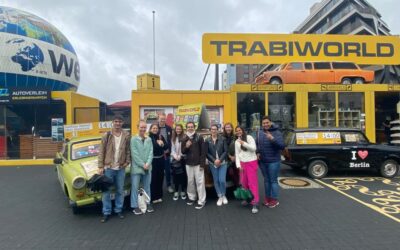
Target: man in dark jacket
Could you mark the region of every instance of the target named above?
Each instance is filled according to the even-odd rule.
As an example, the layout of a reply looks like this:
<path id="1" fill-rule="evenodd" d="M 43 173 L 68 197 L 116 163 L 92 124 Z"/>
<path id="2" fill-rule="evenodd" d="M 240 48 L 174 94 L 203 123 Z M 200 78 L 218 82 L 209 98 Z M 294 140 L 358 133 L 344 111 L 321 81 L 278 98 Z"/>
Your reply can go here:
<path id="1" fill-rule="evenodd" d="M 259 158 L 260 168 L 264 177 L 265 197 L 264 205 L 271 208 L 275 207 L 279 205 L 278 196 L 279 189 L 278 180 L 278 175 L 280 170 L 281 152 L 285 147 L 282 135 L 277 126 L 273 125 L 270 118 L 267 116 L 262 117 L 262 129 L 258 131 L 256 140 L 257 144 L 257 153 Z"/>
<path id="2" fill-rule="evenodd" d="M 171 148 L 171 144 L 172 128 L 168 125 L 166 123 L 166 115 L 163 113 L 158 116 L 158 124 L 160 129 L 160 133 L 165 139 L 168 145 L 167 149 L 165 151 L 165 162 L 164 164 L 165 168 L 165 172 L 167 187 L 169 193 L 173 193 L 174 191 L 171 180 L 172 180 L 171 175 L 170 156 Z"/>
<path id="3" fill-rule="evenodd" d="M 206 150 L 204 140 L 202 137 L 195 132 L 195 122 L 188 122 L 186 125 L 187 132 L 181 143 L 182 147 L 182 153 L 186 155 L 185 159 L 186 165 L 186 169 L 188 180 L 187 193 L 189 198 L 187 202 L 188 205 L 193 205 L 196 199 L 198 193 L 198 200 L 196 206 L 195 204 L 196 209 L 200 209 L 204 207 L 206 200 L 206 195 L 204 174 L 205 160 Z"/>

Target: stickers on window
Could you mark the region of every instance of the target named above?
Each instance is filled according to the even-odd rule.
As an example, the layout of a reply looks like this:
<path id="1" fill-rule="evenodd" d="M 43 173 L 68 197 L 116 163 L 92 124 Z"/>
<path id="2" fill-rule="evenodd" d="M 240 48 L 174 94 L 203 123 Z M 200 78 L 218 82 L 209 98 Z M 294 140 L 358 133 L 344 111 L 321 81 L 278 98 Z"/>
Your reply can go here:
<path id="1" fill-rule="evenodd" d="M 301 133 L 297 133 L 296 136 L 296 143 L 300 145 L 315 144 L 340 144 L 341 142 L 340 133 L 338 132 L 305 132 Z"/>
<path id="2" fill-rule="evenodd" d="M 345 134 L 345 142 L 357 142 L 358 140 L 357 135 L 355 134 Z"/>

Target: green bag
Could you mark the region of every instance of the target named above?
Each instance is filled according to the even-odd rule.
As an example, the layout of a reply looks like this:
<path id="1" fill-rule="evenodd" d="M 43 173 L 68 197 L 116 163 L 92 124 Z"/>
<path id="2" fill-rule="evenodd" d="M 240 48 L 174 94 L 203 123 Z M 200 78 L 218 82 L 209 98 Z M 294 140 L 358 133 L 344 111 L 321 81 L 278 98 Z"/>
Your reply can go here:
<path id="1" fill-rule="evenodd" d="M 249 203 L 255 198 L 249 189 L 246 189 L 241 186 L 234 191 L 234 195 L 236 199 L 241 200 L 245 200 Z"/>

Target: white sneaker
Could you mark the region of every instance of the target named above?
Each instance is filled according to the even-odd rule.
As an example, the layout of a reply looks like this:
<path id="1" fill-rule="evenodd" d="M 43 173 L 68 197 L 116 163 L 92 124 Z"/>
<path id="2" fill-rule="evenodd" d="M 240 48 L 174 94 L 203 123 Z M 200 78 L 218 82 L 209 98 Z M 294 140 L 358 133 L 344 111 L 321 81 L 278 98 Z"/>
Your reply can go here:
<path id="1" fill-rule="evenodd" d="M 226 196 L 223 196 L 222 198 L 222 202 L 224 205 L 228 204 L 228 200 L 227 200 Z"/>
<path id="2" fill-rule="evenodd" d="M 163 202 L 162 201 L 161 197 L 160 199 L 154 200 L 153 202 L 154 204 L 159 203 Z"/>
<path id="3" fill-rule="evenodd" d="M 254 213 L 252 214 L 258 213 L 258 209 L 257 205 L 253 205 L 251 212 Z"/>
<path id="4" fill-rule="evenodd" d="M 179 198 L 179 193 L 177 192 L 175 192 L 173 198 L 174 201 L 177 201 Z"/>
<path id="5" fill-rule="evenodd" d="M 218 197 L 217 206 L 222 206 L 223 200 L 221 196 L 219 199 Z"/>

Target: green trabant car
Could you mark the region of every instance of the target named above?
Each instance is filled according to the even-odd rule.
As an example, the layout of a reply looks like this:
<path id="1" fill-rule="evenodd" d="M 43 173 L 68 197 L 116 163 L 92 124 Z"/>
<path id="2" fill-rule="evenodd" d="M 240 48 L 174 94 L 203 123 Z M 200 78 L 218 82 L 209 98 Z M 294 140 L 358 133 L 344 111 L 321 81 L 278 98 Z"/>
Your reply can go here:
<path id="1" fill-rule="evenodd" d="M 92 137 L 83 137 L 75 138 L 65 143 L 61 152 L 57 154 L 56 158 L 54 160 L 54 164 L 56 164 L 56 169 L 61 187 L 63 191 L 68 198 L 71 207 L 74 214 L 78 213 L 80 207 L 96 203 L 101 201 L 102 192 L 94 192 L 87 188 L 87 182 L 93 175 L 97 173 L 98 165 L 98 161 L 97 157 L 100 149 L 101 138 L 100 136 Z M 131 182 L 130 175 L 130 167 L 126 167 L 126 172 L 124 192 L 127 197 L 130 193 Z M 111 197 L 113 200 L 115 195 L 112 191 Z"/>

